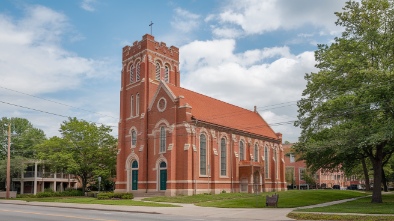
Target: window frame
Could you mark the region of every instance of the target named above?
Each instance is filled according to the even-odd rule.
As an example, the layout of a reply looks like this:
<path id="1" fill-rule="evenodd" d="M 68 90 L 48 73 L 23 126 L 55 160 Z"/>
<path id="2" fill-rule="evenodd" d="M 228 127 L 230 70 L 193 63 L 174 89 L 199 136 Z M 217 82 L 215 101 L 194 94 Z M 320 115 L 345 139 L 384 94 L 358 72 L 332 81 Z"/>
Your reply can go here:
<path id="1" fill-rule="evenodd" d="M 137 66 L 136 69 L 137 67 L 136 74 L 136 81 L 139 81 L 140 79 L 140 65 L 141 67 L 140 62 L 138 62 L 136 66 Z"/>
<path id="2" fill-rule="evenodd" d="M 160 129 L 160 136 L 159 149 L 159 153 L 163 153 L 166 152 L 166 131 L 164 126 L 161 126 Z"/>
<path id="3" fill-rule="evenodd" d="M 295 161 L 295 155 L 292 153 L 290 153 L 289 156 L 289 161 L 290 163 L 294 163 Z"/>
<path id="4" fill-rule="evenodd" d="M 136 147 L 137 143 L 137 133 L 135 129 L 132 129 L 131 132 L 131 147 L 134 148 Z"/>
<path id="5" fill-rule="evenodd" d="M 138 92 L 136 95 L 136 116 L 139 116 L 140 112 L 139 114 L 140 110 L 140 103 L 139 105 L 140 101 L 140 97 Z"/>
<path id="6" fill-rule="evenodd" d="M 130 79 L 129 77 L 130 83 L 134 83 L 134 75 L 133 71 L 134 67 L 135 66 L 131 65 L 129 70 L 130 72 Z"/>
<path id="7" fill-rule="evenodd" d="M 221 139 L 220 148 L 220 177 L 227 176 L 227 142 L 226 138 L 222 137 Z"/>
<path id="8" fill-rule="evenodd" d="M 305 175 L 306 169 L 301 167 L 299 169 L 299 180 L 301 181 L 305 181 L 304 178 L 305 180 Z"/>
<path id="9" fill-rule="evenodd" d="M 239 157 L 240 161 L 246 160 L 245 159 L 245 145 L 243 140 L 242 139 L 239 143 L 239 145 L 240 151 L 239 149 L 240 159 Z"/>
<path id="10" fill-rule="evenodd" d="M 134 110 L 133 112 L 134 104 L 134 97 L 135 96 L 131 95 L 130 100 L 130 117 L 133 117 L 134 115 Z"/>
<path id="11" fill-rule="evenodd" d="M 255 143 L 254 148 L 254 162 L 259 162 L 259 158 L 258 160 L 259 157 L 259 154 L 258 145 L 259 144 Z"/>
<path id="12" fill-rule="evenodd" d="M 203 176 L 207 176 L 207 136 L 203 133 L 201 134 L 200 135 L 200 147 L 199 151 L 200 151 L 199 155 L 200 159 L 199 158 L 200 166 L 200 175 Z"/>
<path id="13" fill-rule="evenodd" d="M 269 147 L 267 146 L 265 146 L 264 149 L 265 169 L 265 179 L 269 179 L 269 174 L 270 176 L 269 169 Z"/>
<path id="14" fill-rule="evenodd" d="M 168 65 L 165 65 L 165 69 L 164 80 L 166 83 L 169 83 L 169 79 L 170 75 L 169 77 L 170 71 L 170 69 Z"/>
<path id="15" fill-rule="evenodd" d="M 156 80 L 160 80 L 161 72 L 160 74 L 161 70 L 161 67 L 160 62 L 157 61 L 156 63 L 155 78 Z"/>

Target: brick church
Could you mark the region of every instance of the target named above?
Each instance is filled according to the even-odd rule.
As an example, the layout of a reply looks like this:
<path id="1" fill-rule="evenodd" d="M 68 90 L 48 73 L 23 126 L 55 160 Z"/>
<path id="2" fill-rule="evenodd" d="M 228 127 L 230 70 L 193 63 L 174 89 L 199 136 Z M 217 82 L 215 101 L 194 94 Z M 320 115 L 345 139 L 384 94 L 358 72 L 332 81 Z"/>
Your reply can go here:
<path id="1" fill-rule="evenodd" d="M 274 132 L 256 110 L 251 111 L 184 88 L 180 87 L 179 49 L 173 46 L 169 47 L 164 43 L 155 41 L 154 36 L 145 34 L 140 41 L 135 41 L 133 45 L 124 47 L 122 53 L 122 63 L 120 101 L 120 114 L 117 165 L 116 192 L 153 193 L 159 193 L 172 196 L 180 194 L 189 195 L 202 193 L 241 192 L 281 191 L 286 189 L 284 155 L 282 147 L 282 134 Z"/>

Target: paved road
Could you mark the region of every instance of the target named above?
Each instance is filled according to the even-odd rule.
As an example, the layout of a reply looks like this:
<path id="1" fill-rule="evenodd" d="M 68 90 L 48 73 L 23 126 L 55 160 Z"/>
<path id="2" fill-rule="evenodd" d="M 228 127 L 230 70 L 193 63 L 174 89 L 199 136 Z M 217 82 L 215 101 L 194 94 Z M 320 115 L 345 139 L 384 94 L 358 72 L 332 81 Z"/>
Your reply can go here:
<path id="1" fill-rule="evenodd" d="M 133 206 L 121 206 L 109 205 L 87 204 L 60 203 L 28 202 L 17 200 L 0 200 L 0 221 L 19 220 L 55 220 L 59 221 L 70 220 L 98 220 L 102 221 L 117 220 L 143 220 L 147 221 L 156 220 L 160 220 L 164 221 L 171 220 L 177 221 L 184 220 L 190 221 L 205 220 L 215 221 L 224 220 L 228 221 L 243 220 L 270 220 L 274 221 L 283 220 L 293 220 L 285 216 L 296 208 L 270 208 L 246 209 L 234 208 L 230 209 L 226 208 L 200 207 L 190 204 L 178 204 L 182 207 L 155 207 Z M 303 208 L 322 207 L 354 200 L 359 198 L 353 198 L 304 207 Z M 133 200 L 141 200 L 137 198 Z"/>
<path id="2" fill-rule="evenodd" d="M 111 211 L 95 210 L 83 209 L 65 208 L 41 206 L 6 204 L 2 204 L 0 208 L 0 221 L 27 221 L 25 220 L 34 221 L 45 221 L 54 220 L 59 221 L 82 220 L 105 221 L 128 221 L 132 220 L 151 221 L 180 221 L 209 220 L 199 217 L 167 215 L 152 213 L 123 212 Z M 223 219 L 215 219 L 218 220 L 225 220 Z"/>
<path id="3" fill-rule="evenodd" d="M 182 207 L 154 207 L 132 206 L 120 206 L 108 205 L 86 204 L 58 203 L 31 202 L 27 202 L 15 200 L 0 200 L 0 221 L 6 215 L 10 215 L 11 212 L 6 211 L 6 206 L 11 206 L 15 217 L 7 220 L 30 220 L 35 217 L 34 212 L 40 213 L 44 217 L 49 217 L 47 220 L 69 220 L 67 216 L 77 214 L 75 219 L 80 220 L 89 219 L 94 220 L 97 218 L 102 218 L 102 220 L 125 220 L 122 214 L 129 214 L 126 220 L 202 220 L 288 220 L 293 220 L 285 216 L 293 209 L 270 208 L 248 209 L 235 209 L 204 207 L 200 207 L 189 204 L 182 204 Z M 97 217 L 88 215 L 79 217 L 78 213 L 83 215 L 88 211 L 93 214 L 101 214 Z M 56 209 L 54 214 L 61 214 L 58 216 L 52 216 L 52 210 L 46 214 L 43 213 L 51 208 Z M 25 214 L 29 219 L 18 218 L 15 214 Z M 107 218 L 105 213 L 111 213 Z M 22 208 L 25 210 L 17 210 L 17 208 Z M 65 211 L 56 211 L 59 209 Z M 35 219 L 38 220 L 46 220 L 44 219 Z"/>

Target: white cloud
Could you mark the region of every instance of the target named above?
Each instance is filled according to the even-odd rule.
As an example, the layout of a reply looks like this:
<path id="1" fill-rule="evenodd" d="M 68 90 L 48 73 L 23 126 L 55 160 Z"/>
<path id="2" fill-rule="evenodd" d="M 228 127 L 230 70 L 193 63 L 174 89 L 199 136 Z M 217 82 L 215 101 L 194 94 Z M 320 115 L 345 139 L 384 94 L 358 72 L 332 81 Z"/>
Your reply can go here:
<path id="1" fill-rule="evenodd" d="M 288 47 L 279 47 L 265 48 L 246 51 L 239 53 L 234 53 L 235 47 L 235 40 L 224 39 L 223 40 L 201 41 L 195 41 L 180 48 L 181 59 L 182 86 L 218 99 L 252 110 L 255 105 L 261 109 L 265 106 L 285 102 L 299 100 L 306 83 L 304 79 L 304 74 L 313 71 L 317 71 L 314 67 L 315 61 L 313 52 L 304 52 L 296 55 L 291 53 Z M 296 120 L 295 105 L 295 101 L 292 107 L 279 108 L 272 111 L 279 116 L 290 116 Z M 279 125 L 280 130 L 286 127 L 286 132 L 294 129 L 291 125 Z M 270 123 L 274 123 L 279 121 L 273 119 L 266 119 Z M 297 137 L 293 137 L 289 140 L 295 141 Z M 274 130 L 279 131 L 275 127 Z"/>
<path id="2" fill-rule="evenodd" d="M 94 10 L 95 12 L 95 8 L 94 6 L 96 2 L 96 0 L 82 0 L 81 5 L 80 3 L 81 8 L 87 11 L 93 12 Z"/>
<path id="3" fill-rule="evenodd" d="M 172 31 L 170 31 L 165 35 L 160 37 L 163 41 L 170 45 L 180 45 L 190 41 L 193 37 L 193 33 L 197 32 L 199 28 L 200 24 L 200 15 L 199 15 L 178 7 L 174 9 L 174 14 L 170 23 L 171 25 Z"/>
<path id="4" fill-rule="evenodd" d="M 95 110 L 100 103 L 91 103 L 99 98 L 103 101 L 118 101 L 111 95 L 96 89 L 94 93 L 89 93 L 88 86 L 103 79 L 112 79 L 119 76 L 114 74 L 113 61 L 106 59 L 97 60 L 80 56 L 63 48 L 62 41 L 65 36 L 72 35 L 74 31 L 68 22 L 68 18 L 63 14 L 42 6 L 29 6 L 24 10 L 24 15 L 17 20 L 0 13 L 0 66 L 0 86 L 36 96 L 53 97 L 60 97 L 54 101 L 71 105 L 75 107 L 86 107 L 83 109 Z M 73 108 L 37 99 L 23 94 L 0 88 L 0 100 L 9 104 L 1 103 L 2 116 L 26 118 L 36 126 L 42 129 L 50 136 L 56 135 L 60 124 L 66 118 L 48 114 L 54 113 L 66 116 L 75 116 L 80 118 L 94 121 L 98 119 L 102 122 L 110 122 L 107 118 L 101 119 L 99 114 L 93 113 L 86 114 Z M 113 115 L 117 116 L 118 103 L 114 103 L 114 108 L 108 105 L 100 110 L 110 112 L 115 111 Z M 78 97 L 72 97 L 72 93 L 78 93 Z M 113 119 L 112 124 L 116 124 L 117 120 Z M 118 97 L 118 93 L 114 92 L 114 96 Z M 49 113 L 43 113 L 36 110 L 45 111 Z"/>
<path id="5" fill-rule="evenodd" d="M 171 26 L 179 32 L 185 33 L 189 33 L 195 29 L 199 26 L 199 20 L 200 16 L 196 14 L 194 14 L 188 11 L 181 8 L 176 8 L 175 11 L 175 15 L 172 21 L 171 22 Z"/>
<path id="6" fill-rule="evenodd" d="M 84 79 L 89 78 L 97 77 L 105 75 L 101 68 L 105 69 L 107 61 L 100 61 L 87 58 L 81 57 L 63 49 L 60 45 L 61 38 L 70 27 L 65 16 L 48 8 L 40 6 L 32 6 L 27 9 L 25 18 L 15 21 L 8 17 L 1 15 L 0 29 L 2 30 L 0 37 L 0 67 L 1 73 L 0 77 L 2 85 L 6 85 L 16 90 L 28 92 L 33 94 L 51 92 L 74 88 L 78 87 Z"/>
<path id="7" fill-rule="evenodd" d="M 212 32 L 218 37 L 228 38 L 230 34 L 236 33 L 238 36 L 260 34 L 281 29 L 287 30 L 291 29 L 295 29 L 306 25 L 310 25 L 318 28 L 322 28 L 329 34 L 337 34 L 341 28 L 336 27 L 334 23 L 336 18 L 333 12 L 340 11 L 343 5 L 343 1 L 321 0 L 322 1 L 308 0 L 291 1 L 281 0 L 268 0 L 264 1 L 258 0 L 245 0 L 241 2 L 237 0 L 229 0 L 217 15 L 209 15 L 206 20 L 208 22 L 216 20 L 220 23 L 220 26 L 213 26 Z"/>

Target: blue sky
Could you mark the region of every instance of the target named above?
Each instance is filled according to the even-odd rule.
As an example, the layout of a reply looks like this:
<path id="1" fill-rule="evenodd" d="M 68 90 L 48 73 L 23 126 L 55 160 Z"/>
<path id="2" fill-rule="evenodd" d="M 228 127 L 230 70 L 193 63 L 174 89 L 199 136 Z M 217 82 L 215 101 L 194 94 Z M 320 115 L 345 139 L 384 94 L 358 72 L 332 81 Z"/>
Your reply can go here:
<path id="1" fill-rule="evenodd" d="M 181 86 L 251 110 L 256 106 L 261 114 L 276 132 L 282 132 L 284 140 L 296 142 L 300 131 L 292 126 L 292 121 L 297 119 L 297 103 L 305 86 L 304 74 L 316 71 L 313 53 L 318 43 L 328 44 L 341 33 L 341 28 L 335 25 L 336 18 L 334 12 L 341 10 L 346 1 L 319 0 L 299 0 L 295 1 L 279 0 L 174 0 L 170 1 L 160 0 L 135 1 L 129 0 L 70 0 L 64 1 L 42 0 L 2 0 L 0 4 L 0 117 L 23 117 L 31 121 L 35 126 L 44 130 L 48 137 L 57 135 L 60 124 L 68 118 L 62 116 L 71 116 L 115 127 L 113 135 L 117 135 L 121 62 L 121 48 L 141 39 L 143 35 L 150 32 L 149 22 L 154 22 L 152 33 L 155 39 L 180 48 Z"/>

